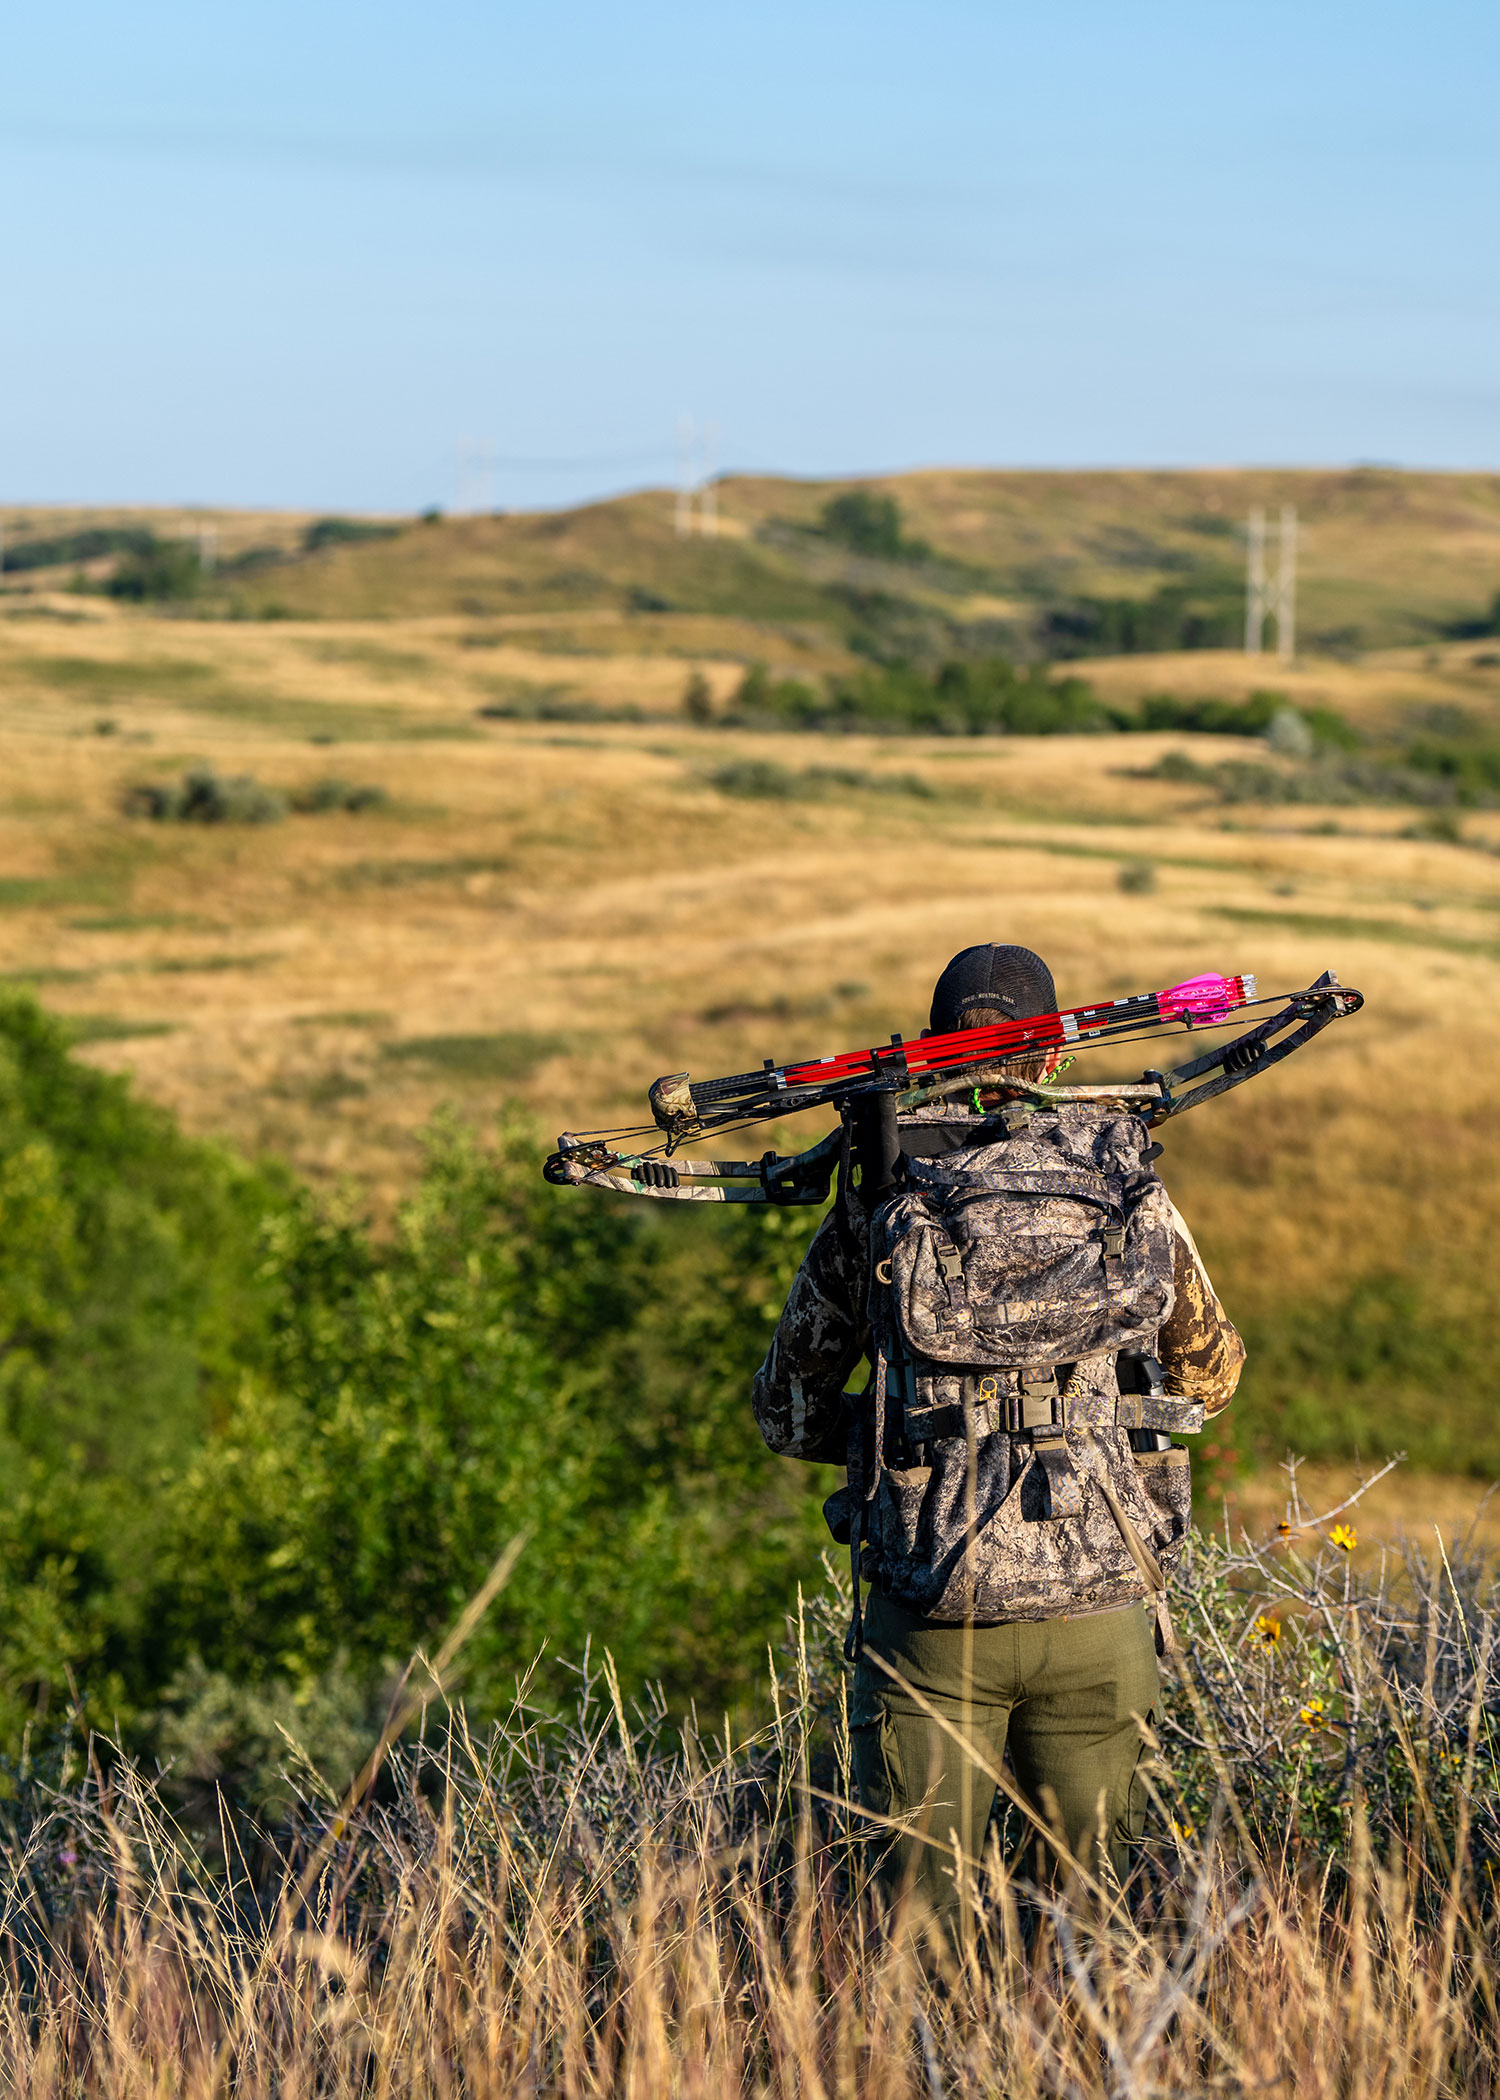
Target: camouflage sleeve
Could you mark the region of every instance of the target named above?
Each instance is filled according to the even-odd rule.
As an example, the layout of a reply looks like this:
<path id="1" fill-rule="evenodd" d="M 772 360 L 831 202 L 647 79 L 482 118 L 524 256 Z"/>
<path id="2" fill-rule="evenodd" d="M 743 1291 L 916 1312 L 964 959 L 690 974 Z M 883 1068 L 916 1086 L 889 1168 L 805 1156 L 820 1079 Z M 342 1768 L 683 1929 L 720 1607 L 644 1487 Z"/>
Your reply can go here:
<path id="1" fill-rule="evenodd" d="M 1217 1297 L 1187 1225 L 1173 1205 L 1170 1215 L 1174 1237 L 1175 1304 L 1158 1337 L 1158 1354 L 1164 1368 L 1166 1391 L 1172 1395 L 1202 1402 L 1207 1417 L 1223 1412 L 1232 1399 L 1245 1359 L 1244 1344 Z"/>
<path id="2" fill-rule="evenodd" d="M 846 1436 L 841 1394 L 865 1347 L 864 1284 L 866 1257 L 830 1212 L 819 1226 L 791 1288 L 767 1357 L 754 1378 L 751 1403 L 763 1438 L 773 1452 L 810 1461 L 845 1463 Z"/>

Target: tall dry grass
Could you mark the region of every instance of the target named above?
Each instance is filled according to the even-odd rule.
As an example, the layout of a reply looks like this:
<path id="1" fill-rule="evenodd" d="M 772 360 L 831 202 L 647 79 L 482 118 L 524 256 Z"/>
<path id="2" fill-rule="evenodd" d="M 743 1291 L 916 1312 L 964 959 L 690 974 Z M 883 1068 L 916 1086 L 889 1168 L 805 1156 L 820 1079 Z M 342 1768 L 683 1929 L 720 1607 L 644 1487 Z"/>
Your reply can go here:
<path id="1" fill-rule="evenodd" d="M 228 1812 L 192 1825 L 169 1811 L 170 1784 L 92 1743 L 76 1748 L 70 1774 L 15 1774 L 0 1893 L 0 2082 L 13 2093 L 140 2095 L 717 2095 L 1160 2094 L 1490 2094 L 1497 2080 L 1494 1594 L 1483 1566 L 1442 1543 L 1358 1577 L 1328 1518 L 1310 1523 L 1294 1501 L 1278 1538 L 1200 1543 L 1176 1580 L 1184 1653 L 1151 1732 L 1152 1827 L 1130 1886 L 1027 1888 L 1006 1869 L 1002 1824 L 967 1892 L 961 1941 L 939 1941 L 871 1875 L 871 1830 L 850 1807 L 838 1583 L 803 1609 L 772 1669 L 768 1722 L 747 1741 L 625 1701 L 611 1665 L 583 1664 L 572 1714 L 544 1715 L 521 1684 L 509 1715 L 480 1733 L 457 1706 L 434 1704 L 357 1811 L 304 1779 L 304 1811 L 295 1830 L 258 1834 Z"/>

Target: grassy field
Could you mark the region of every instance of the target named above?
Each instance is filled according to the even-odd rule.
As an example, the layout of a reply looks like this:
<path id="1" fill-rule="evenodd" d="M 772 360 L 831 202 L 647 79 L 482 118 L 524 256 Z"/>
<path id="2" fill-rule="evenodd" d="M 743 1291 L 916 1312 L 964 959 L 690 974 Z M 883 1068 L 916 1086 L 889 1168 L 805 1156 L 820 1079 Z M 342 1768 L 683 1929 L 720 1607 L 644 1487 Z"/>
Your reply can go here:
<path id="1" fill-rule="evenodd" d="M 826 491 L 739 481 L 724 488 L 725 540 L 677 543 L 655 495 L 561 519 L 463 520 L 293 560 L 305 520 L 244 520 L 220 545 L 280 543 L 289 560 L 263 576 L 318 617 L 232 620 L 124 607 L 22 575 L 0 598 L 0 968 L 71 1019 L 87 1058 L 129 1072 L 195 1129 L 283 1155 L 325 1186 L 350 1177 L 386 1212 L 411 1176 L 415 1135 L 441 1103 L 483 1120 L 518 1102 L 551 1131 L 634 1120 L 658 1072 L 736 1070 L 916 1029 L 937 967 L 967 941 L 1017 939 L 1049 956 L 1065 1003 L 1167 983 L 1202 969 L 1254 970 L 1267 987 L 1301 986 L 1328 965 L 1367 993 L 1367 1011 L 1279 1073 L 1170 1132 L 1165 1166 L 1226 1297 L 1278 1376 L 1290 1433 L 1317 1450 L 1419 1444 L 1429 1465 L 1485 1471 L 1500 1448 L 1481 1373 L 1500 1297 L 1487 1258 L 1500 1187 L 1500 812 L 1433 826 L 1408 807 L 1234 804 L 1151 771 L 1166 751 L 1218 765 L 1231 739 L 1172 735 L 968 739 L 776 736 L 686 720 L 680 697 L 695 665 L 721 702 L 756 655 L 832 670 L 852 660 L 820 615 L 735 611 L 540 604 L 585 538 L 614 576 L 782 554 L 753 534 L 777 516 L 806 527 Z M 912 527 L 951 558 L 1000 571 L 1024 546 L 1102 590 L 1125 574 L 1120 518 L 1137 515 L 1154 546 L 1279 495 L 1295 477 L 927 476 L 899 484 Z M 1387 603 L 1395 627 L 1482 601 L 1500 570 L 1500 483 L 1479 477 L 1344 475 L 1297 480 L 1310 531 L 1307 602 Z M 1264 682 L 1384 736 L 1455 709 L 1485 734 L 1500 726 L 1500 673 L 1492 643 L 1431 639 L 1278 669 L 1223 650 L 1094 660 L 1083 668 L 1102 696 L 1245 694 Z M 156 824 L 122 810 L 128 792 L 204 764 L 305 800 L 327 779 L 384 793 L 377 807 L 297 813 L 267 825 Z M 455 608 L 470 562 L 494 576 L 546 542 L 514 616 Z M 1318 1349 L 1359 1369 L 1320 1398 Z"/>

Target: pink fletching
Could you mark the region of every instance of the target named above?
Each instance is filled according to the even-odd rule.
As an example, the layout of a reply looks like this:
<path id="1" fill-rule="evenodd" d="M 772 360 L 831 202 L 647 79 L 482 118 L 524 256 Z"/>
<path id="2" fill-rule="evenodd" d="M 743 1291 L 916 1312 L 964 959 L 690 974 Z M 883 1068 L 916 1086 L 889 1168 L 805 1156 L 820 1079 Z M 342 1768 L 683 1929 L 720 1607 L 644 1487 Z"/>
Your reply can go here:
<path id="1" fill-rule="evenodd" d="M 1158 1000 L 1160 1013 L 1164 1019 L 1188 1017 L 1201 1022 L 1223 1019 L 1237 1003 L 1235 990 L 1231 981 L 1218 974 L 1206 974 L 1186 981 L 1160 994 Z"/>

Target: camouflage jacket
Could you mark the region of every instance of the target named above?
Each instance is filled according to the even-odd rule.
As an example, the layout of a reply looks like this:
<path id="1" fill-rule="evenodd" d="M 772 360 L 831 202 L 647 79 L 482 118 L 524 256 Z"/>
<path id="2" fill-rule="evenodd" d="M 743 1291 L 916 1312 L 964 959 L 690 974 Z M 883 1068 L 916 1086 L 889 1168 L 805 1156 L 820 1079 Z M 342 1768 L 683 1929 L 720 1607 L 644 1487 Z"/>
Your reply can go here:
<path id="1" fill-rule="evenodd" d="M 1176 1558 L 1189 1528 L 1190 1490 L 1186 1451 L 1136 1455 L 1124 1429 L 1114 1427 L 1117 1387 L 1112 1356 L 1080 1363 L 1069 1383 L 1068 1453 L 1084 1485 L 1084 1514 L 1049 1522 L 1042 1482 L 1026 1440 L 1000 1431 L 980 1436 L 972 1455 L 963 1440 L 934 1443 L 918 1454 L 921 1463 L 877 1466 L 878 1493 L 860 1513 L 863 1572 L 907 1607 L 941 1620 L 1031 1618 L 1110 1608 L 1141 1598 L 1150 1586 L 1124 1536 L 1118 1511 L 1160 1564 Z M 837 1536 L 865 1495 L 844 1387 L 860 1361 L 874 1350 L 867 1311 L 870 1253 L 867 1221 L 857 1202 L 824 1218 L 802 1263 L 753 1388 L 753 1411 L 768 1447 L 781 1455 L 853 1466 L 849 1488 L 830 1500 L 829 1518 Z M 1187 1226 L 1158 1181 L 1148 1199 L 1163 1212 L 1172 1243 L 1174 1297 L 1155 1341 L 1168 1395 L 1211 1416 L 1229 1405 L 1244 1361 L 1244 1347 L 1217 1298 Z M 977 1528 L 961 1512 L 975 1510 Z"/>

